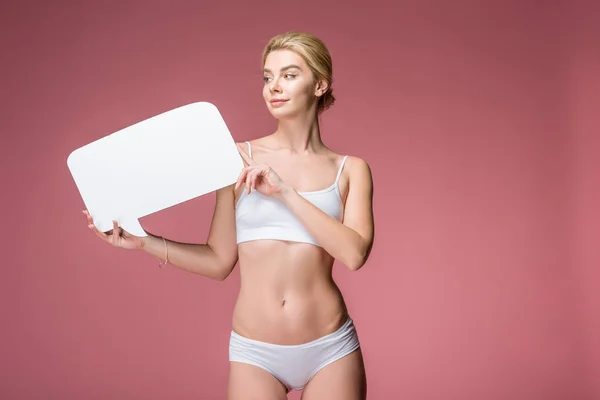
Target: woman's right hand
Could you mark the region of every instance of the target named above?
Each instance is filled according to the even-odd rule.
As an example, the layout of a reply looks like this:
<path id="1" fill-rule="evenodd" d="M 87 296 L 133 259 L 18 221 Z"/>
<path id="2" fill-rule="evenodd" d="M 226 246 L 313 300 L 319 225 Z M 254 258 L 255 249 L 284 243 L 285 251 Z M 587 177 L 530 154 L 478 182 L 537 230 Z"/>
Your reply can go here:
<path id="1" fill-rule="evenodd" d="M 96 235 L 105 241 L 117 247 L 120 247 L 126 249 L 141 249 L 144 245 L 144 238 L 133 235 L 118 226 L 117 222 L 113 220 L 113 230 L 106 233 L 102 232 L 94 225 L 92 217 L 87 210 L 83 210 L 83 213 L 87 216 L 88 226 Z"/>

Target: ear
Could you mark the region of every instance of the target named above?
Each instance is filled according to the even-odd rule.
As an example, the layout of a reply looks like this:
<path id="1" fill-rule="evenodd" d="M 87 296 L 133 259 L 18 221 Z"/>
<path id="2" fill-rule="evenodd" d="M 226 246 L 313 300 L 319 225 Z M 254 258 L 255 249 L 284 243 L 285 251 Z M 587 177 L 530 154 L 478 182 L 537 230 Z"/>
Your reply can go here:
<path id="1" fill-rule="evenodd" d="M 324 80 L 320 80 L 319 82 L 318 80 L 315 89 L 315 95 L 318 97 L 320 97 L 326 93 L 329 87 L 328 83 Z"/>

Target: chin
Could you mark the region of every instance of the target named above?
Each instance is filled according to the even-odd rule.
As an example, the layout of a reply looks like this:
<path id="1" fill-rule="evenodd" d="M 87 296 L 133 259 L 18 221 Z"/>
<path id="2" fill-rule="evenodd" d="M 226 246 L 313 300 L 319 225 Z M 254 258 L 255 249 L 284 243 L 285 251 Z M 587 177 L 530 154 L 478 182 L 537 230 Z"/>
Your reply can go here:
<path id="1" fill-rule="evenodd" d="M 289 109 L 288 110 L 284 109 L 286 107 L 278 108 L 273 108 L 269 105 L 267 106 L 269 110 L 269 111 L 274 118 L 279 119 L 289 119 L 295 117 L 297 114 L 297 110 Z"/>

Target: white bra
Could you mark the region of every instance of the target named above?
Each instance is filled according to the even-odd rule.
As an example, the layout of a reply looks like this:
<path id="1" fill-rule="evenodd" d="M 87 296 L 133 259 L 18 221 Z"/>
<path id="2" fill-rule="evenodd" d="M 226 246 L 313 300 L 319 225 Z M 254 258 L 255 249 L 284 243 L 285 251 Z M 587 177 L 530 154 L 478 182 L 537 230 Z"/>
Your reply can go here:
<path id="1" fill-rule="evenodd" d="M 308 243 L 320 246 L 293 214 L 282 202 L 274 198 L 263 195 L 253 189 L 249 195 L 243 191 L 236 205 L 236 225 L 237 243 L 255 240 L 269 239 Z M 342 220 L 344 207 L 338 185 L 342 170 L 348 156 L 344 156 L 333 184 L 324 189 L 307 192 L 297 192 L 302 196 L 324 212 L 338 221 Z M 248 146 L 248 154 L 252 157 L 250 142 L 246 142 Z"/>

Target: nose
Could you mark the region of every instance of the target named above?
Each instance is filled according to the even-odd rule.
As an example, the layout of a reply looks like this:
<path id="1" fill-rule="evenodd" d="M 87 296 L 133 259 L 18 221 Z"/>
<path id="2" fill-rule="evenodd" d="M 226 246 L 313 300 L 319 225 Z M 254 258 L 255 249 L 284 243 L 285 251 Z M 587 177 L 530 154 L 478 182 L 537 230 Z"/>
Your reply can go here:
<path id="1" fill-rule="evenodd" d="M 269 86 L 269 89 L 271 93 L 276 92 L 274 93 L 279 93 L 281 90 L 281 88 L 279 84 L 279 80 L 275 78 L 275 80 L 274 78 Z"/>

